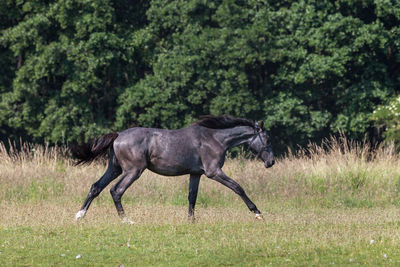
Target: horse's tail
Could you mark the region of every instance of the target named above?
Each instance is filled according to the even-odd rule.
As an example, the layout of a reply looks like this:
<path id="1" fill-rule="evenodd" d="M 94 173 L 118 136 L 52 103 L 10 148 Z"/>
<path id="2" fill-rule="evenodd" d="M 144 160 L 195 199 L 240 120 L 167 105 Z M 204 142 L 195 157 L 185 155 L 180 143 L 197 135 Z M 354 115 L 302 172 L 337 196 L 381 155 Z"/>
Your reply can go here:
<path id="1" fill-rule="evenodd" d="M 95 159 L 106 154 L 109 147 L 113 144 L 114 140 L 118 137 L 118 133 L 113 132 L 104 135 L 101 137 L 96 139 L 92 139 L 87 142 L 80 145 L 72 145 L 70 149 L 73 157 L 77 159 L 76 165 L 90 163 Z"/>

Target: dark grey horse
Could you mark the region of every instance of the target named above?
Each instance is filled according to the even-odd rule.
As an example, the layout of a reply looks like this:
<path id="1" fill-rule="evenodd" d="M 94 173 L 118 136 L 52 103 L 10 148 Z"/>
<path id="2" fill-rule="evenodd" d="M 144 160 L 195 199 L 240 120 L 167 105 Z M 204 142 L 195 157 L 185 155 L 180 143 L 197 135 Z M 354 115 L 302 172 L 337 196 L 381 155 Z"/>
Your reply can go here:
<path id="1" fill-rule="evenodd" d="M 241 197 L 249 209 L 254 212 L 257 219 L 261 219 L 262 215 L 254 203 L 250 200 L 241 186 L 225 174 L 221 169 L 224 164 L 226 151 L 231 148 L 243 144 L 247 144 L 250 150 L 263 160 L 266 168 L 271 167 L 274 163 L 274 158 L 268 135 L 263 128 L 263 122 L 258 123 L 245 119 L 237 118 L 230 116 L 203 116 L 200 120 L 188 127 L 176 130 L 170 130 L 138 127 L 129 129 L 116 133 L 110 133 L 88 143 L 72 149 L 73 155 L 78 159 L 78 163 L 89 163 L 99 156 L 108 152 L 109 156 L 108 168 L 104 174 L 97 182 L 93 184 L 87 197 L 81 209 L 76 215 L 77 220 L 84 217 L 93 199 L 112 181 L 120 175 L 120 179 L 110 190 L 113 199 L 118 213 L 124 222 L 131 222 L 125 215 L 121 202 L 121 197 L 130 185 L 137 180 L 146 168 L 161 175 L 173 176 L 189 174 L 190 176 L 188 201 L 189 199 L 189 218 L 194 218 L 194 211 L 200 178 L 202 174 L 230 188 Z"/>

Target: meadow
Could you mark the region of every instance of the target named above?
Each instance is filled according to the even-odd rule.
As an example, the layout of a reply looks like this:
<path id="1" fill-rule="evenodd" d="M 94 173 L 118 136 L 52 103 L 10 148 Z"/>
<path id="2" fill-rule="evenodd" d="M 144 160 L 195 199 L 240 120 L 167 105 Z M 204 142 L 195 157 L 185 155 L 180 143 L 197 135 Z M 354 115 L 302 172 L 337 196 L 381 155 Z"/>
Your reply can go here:
<path id="1" fill-rule="evenodd" d="M 128 190 L 122 199 L 127 215 L 136 223 L 132 225 L 121 224 L 109 193 L 112 183 L 93 202 L 84 220 L 78 223 L 73 220 L 91 186 L 104 172 L 106 165 L 100 161 L 90 165 L 74 166 L 65 148 L 54 148 L 25 144 L 19 152 L 12 150 L 7 154 L 4 144 L 0 144 L 0 266 L 219 266 L 328 266 L 335 265 L 400 266 L 400 217 L 398 211 L 400 204 L 400 157 L 392 146 L 371 148 L 368 144 L 361 144 L 341 138 L 332 138 L 319 146 L 311 144 L 307 148 L 277 159 L 273 168 L 265 169 L 262 162 L 241 156 L 227 160 L 223 169 L 230 176 L 241 184 L 249 196 L 263 213 L 265 220 L 257 221 L 239 197 L 223 186 L 204 177 L 201 181 L 196 209 L 196 223 L 190 223 L 187 218 L 188 176 L 163 177 L 147 171 Z"/>

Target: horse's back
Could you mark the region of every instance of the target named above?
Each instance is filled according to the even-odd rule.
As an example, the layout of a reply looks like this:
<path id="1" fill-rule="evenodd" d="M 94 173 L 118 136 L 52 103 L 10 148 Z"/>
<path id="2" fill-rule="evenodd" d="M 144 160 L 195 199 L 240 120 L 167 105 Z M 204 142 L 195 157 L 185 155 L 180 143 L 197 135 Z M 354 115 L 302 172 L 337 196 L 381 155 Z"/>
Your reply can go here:
<path id="1" fill-rule="evenodd" d="M 171 130 L 137 127 L 128 129 L 118 133 L 119 135 L 114 142 L 114 151 L 118 161 L 120 162 L 122 168 L 133 168 L 138 165 L 143 166 L 157 173 L 164 175 L 180 175 L 190 173 L 202 173 L 202 165 L 199 153 L 201 142 L 201 134 L 198 127 L 188 127 L 176 130 Z"/>
<path id="2" fill-rule="evenodd" d="M 148 168 L 157 173 L 164 175 L 181 175 L 191 173 L 202 173 L 202 165 L 199 153 L 200 142 L 198 134 L 195 130 L 190 127 L 175 130 L 166 130 L 154 131 L 150 140 L 149 147 L 149 163 Z"/>

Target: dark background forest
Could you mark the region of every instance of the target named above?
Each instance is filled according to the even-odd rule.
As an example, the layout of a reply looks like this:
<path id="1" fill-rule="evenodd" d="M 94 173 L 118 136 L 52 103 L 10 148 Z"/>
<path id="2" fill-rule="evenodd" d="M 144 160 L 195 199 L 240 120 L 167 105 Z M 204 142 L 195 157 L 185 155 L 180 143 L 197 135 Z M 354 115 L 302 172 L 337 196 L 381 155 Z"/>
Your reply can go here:
<path id="1" fill-rule="evenodd" d="M 384 105 L 395 99 L 400 89 L 400 2 L 395 0 L 283 1 L 219 1 L 191 0 L 187 1 L 69 0 L 42 1 L 36 0 L 0 0 L 0 140 L 17 139 L 40 143 L 45 142 L 63 144 L 74 141 L 80 141 L 109 132 L 137 125 L 149 127 L 176 128 L 186 126 L 203 114 L 227 114 L 257 120 L 264 119 L 276 149 L 282 152 L 285 148 L 305 145 L 311 141 L 317 142 L 328 136 L 342 133 L 354 139 L 379 138 L 377 123 L 370 118 L 379 105 Z"/>

